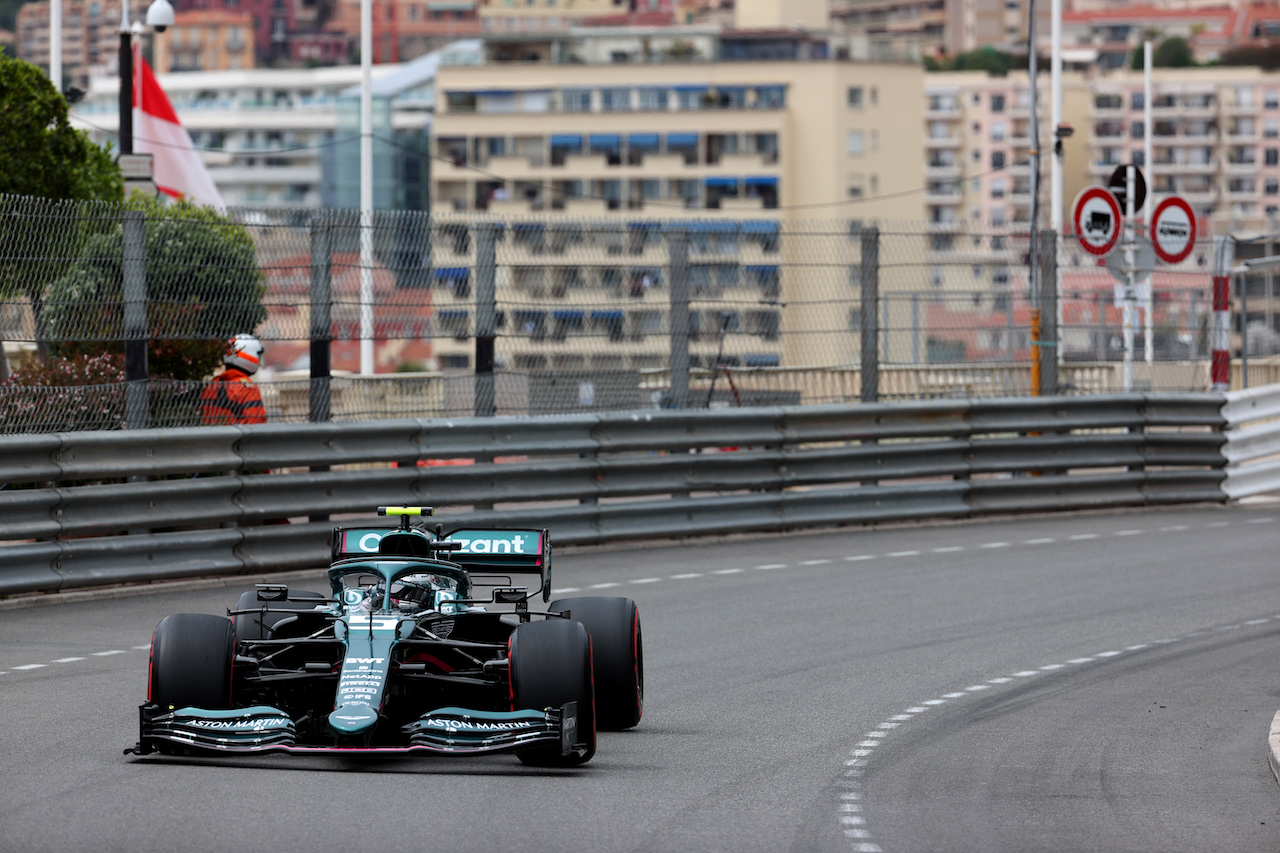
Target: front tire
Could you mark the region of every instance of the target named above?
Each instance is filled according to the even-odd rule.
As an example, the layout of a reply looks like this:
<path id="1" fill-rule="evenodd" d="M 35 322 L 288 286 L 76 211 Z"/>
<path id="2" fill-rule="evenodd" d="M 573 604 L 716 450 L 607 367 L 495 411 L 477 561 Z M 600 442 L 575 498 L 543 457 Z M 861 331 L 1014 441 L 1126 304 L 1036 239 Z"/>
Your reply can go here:
<path id="1" fill-rule="evenodd" d="M 637 607 L 631 599 L 620 597 L 580 597 L 555 600 L 548 606 L 552 612 L 569 611 L 571 620 L 582 623 L 591 636 L 594 665 L 593 678 L 596 690 L 598 725 L 603 730 L 624 730 L 637 726 L 643 714 L 644 679 L 642 633 Z"/>
<path id="2" fill-rule="evenodd" d="M 155 629 L 151 648 L 148 702 L 158 705 L 164 710 L 192 707 L 210 710 L 225 710 L 231 708 L 231 680 L 236 641 L 233 623 L 227 618 L 204 614 L 177 614 L 164 617 Z"/>
<path id="3" fill-rule="evenodd" d="M 591 638 L 582 624 L 565 620 L 550 620 L 522 624 L 511 633 L 508 650 L 512 710 L 558 708 L 569 702 L 577 702 L 578 739 L 588 745 L 585 754 L 562 755 L 559 744 L 533 747 L 516 752 L 519 760 L 526 765 L 544 767 L 565 767 L 579 765 L 589 761 L 596 751 L 596 721 L 592 672 Z"/>

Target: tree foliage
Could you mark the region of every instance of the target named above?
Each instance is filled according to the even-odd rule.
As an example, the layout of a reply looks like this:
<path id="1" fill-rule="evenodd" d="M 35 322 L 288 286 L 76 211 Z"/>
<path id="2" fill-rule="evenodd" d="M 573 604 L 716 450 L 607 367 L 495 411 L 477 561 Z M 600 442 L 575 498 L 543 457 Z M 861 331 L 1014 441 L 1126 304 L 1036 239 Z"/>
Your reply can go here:
<path id="1" fill-rule="evenodd" d="M 1189 43 L 1181 37 L 1174 36 L 1161 40 L 1152 53 L 1152 67 L 1165 67 L 1176 68 L 1195 67 L 1197 63 Z M 1131 53 L 1130 65 L 1133 70 L 1142 70 L 1144 66 L 1144 49 L 1140 46 Z"/>
<path id="2" fill-rule="evenodd" d="M 253 331 L 266 317 L 264 275 L 258 266 L 253 241 L 245 227 L 213 210 L 186 202 L 168 204 L 142 194 L 134 194 L 124 206 L 145 215 L 146 284 L 150 374 L 178 379 L 198 379 L 208 376 L 219 363 L 226 341 L 237 333 Z M 123 350 L 123 225 L 118 223 L 87 238 L 79 260 L 51 286 L 46 302 L 46 327 L 58 353 L 65 355 Z"/>
<path id="3" fill-rule="evenodd" d="M 1224 66 L 1255 66 L 1267 71 L 1272 71 L 1280 69 L 1280 43 L 1268 43 L 1264 44 L 1244 45 L 1231 48 L 1223 52 L 1219 58 L 1218 63 Z"/>
<path id="4" fill-rule="evenodd" d="M 94 144 L 85 133 L 70 126 L 67 102 L 38 67 L 22 60 L 0 55 L 0 164 L 0 195 L 14 195 L 76 200 L 117 199 L 122 197 L 123 180 L 110 151 Z"/>

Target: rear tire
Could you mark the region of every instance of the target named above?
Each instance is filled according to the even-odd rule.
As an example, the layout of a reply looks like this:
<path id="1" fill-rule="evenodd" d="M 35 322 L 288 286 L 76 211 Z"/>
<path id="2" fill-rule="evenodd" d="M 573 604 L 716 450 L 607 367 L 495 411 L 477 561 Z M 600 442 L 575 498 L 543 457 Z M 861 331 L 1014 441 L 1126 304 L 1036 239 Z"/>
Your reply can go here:
<path id="1" fill-rule="evenodd" d="M 631 599 L 619 597 L 579 597 L 555 600 L 548 606 L 551 612 L 569 610 L 571 620 L 582 623 L 591 635 L 598 725 L 601 730 L 623 730 L 637 726 L 643 714 L 644 677 L 642 636 L 638 609 Z"/>
<path id="2" fill-rule="evenodd" d="M 577 702 L 578 738 L 589 745 L 585 755 L 562 755 L 559 744 L 533 747 L 516 752 L 519 760 L 526 765 L 544 767 L 565 767 L 579 765 L 589 761 L 596 751 L 596 730 L 592 666 L 591 639 L 583 625 L 566 619 L 523 623 L 512 632 L 509 642 L 509 674 L 511 686 L 512 710 L 558 708 L 569 702 Z"/>
<path id="3" fill-rule="evenodd" d="M 151 647 L 148 701 L 158 705 L 164 710 L 193 707 L 209 710 L 225 710 L 231 708 L 231 680 L 236 641 L 233 623 L 227 618 L 204 614 L 177 614 L 164 617 L 155 630 Z"/>
<path id="4" fill-rule="evenodd" d="M 284 619 L 290 618 L 290 614 L 277 612 L 242 614 L 234 617 L 236 635 L 238 640 L 259 640 L 275 638 L 274 627 Z M 298 598 L 315 599 L 314 603 L 306 601 L 259 602 L 256 591 L 249 591 L 242 594 L 236 603 L 235 610 L 259 610 L 265 605 L 273 611 L 287 610 L 302 611 L 311 611 L 316 604 L 324 602 L 327 597 L 319 593 L 308 591 L 290 591 L 290 596 Z"/>

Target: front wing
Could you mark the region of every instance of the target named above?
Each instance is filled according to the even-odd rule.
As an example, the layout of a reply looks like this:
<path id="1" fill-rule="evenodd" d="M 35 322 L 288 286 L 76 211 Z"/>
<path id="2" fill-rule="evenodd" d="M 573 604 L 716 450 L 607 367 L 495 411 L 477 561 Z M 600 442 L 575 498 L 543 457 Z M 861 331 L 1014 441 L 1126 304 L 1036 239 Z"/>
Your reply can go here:
<path id="1" fill-rule="evenodd" d="M 196 708 L 164 709 L 151 703 L 140 706 L 140 743 L 125 750 L 125 754 L 147 755 L 169 744 L 197 752 L 217 754 L 255 754 L 278 753 L 313 755 L 347 755 L 400 756 L 420 754 L 467 755 L 508 752 L 536 745 L 559 744 L 563 756 L 585 752 L 589 744 L 579 742 L 577 703 L 572 701 L 559 708 L 495 712 L 448 707 L 430 711 L 400 730 L 409 743 L 403 746 L 347 746 L 298 744 L 294 721 L 281 710 L 266 705 L 232 710 L 209 710 Z"/>

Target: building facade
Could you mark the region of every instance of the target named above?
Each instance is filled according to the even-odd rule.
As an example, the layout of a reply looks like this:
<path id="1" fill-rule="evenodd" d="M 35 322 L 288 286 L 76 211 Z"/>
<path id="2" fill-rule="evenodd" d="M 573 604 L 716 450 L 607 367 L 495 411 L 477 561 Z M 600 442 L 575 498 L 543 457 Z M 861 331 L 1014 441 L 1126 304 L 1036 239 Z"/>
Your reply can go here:
<path id="1" fill-rule="evenodd" d="M 176 13 L 174 26 L 165 32 L 152 35 L 153 69 L 156 73 L 234 70 L 253 68 L 255 60 L 254 41 L 254 21 L 249 13 L 217 10 L 194 10 Z"/>

